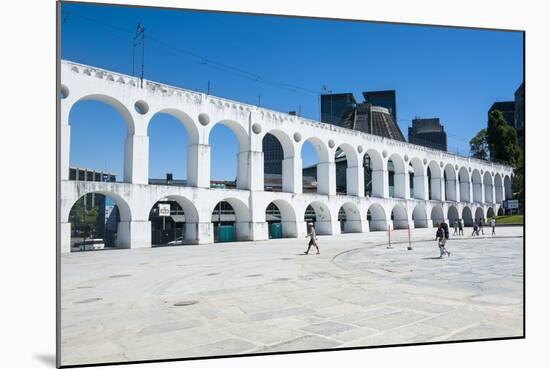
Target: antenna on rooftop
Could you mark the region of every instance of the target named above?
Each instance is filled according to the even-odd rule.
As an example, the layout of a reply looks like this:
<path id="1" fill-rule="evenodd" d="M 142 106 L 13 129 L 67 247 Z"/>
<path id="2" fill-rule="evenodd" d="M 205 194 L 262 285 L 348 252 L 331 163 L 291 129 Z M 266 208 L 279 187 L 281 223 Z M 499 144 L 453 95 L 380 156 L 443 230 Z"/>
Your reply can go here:
<path id="1" fill-rule="evenodd" d="M 138 21 L 132 44 L 132 76 L 136 77 L 135 76 L 135 55 L 136 47 L 141 45 L 142 56 L 141 57 L 141 68 L 140 83 L 140 87 L 143 87 L 144 69 L 144 48 L 145 30 L 142 24 Z"/>

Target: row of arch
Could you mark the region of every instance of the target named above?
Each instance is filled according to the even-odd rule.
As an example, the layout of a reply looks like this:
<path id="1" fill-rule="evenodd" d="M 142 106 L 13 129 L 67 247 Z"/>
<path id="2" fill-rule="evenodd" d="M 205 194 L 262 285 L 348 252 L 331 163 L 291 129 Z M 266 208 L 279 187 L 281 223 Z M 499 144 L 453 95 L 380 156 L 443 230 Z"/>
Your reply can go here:
<path id="1" fill-rule="evenodd" d="M 395 229 L 420 228 L 426 228 L 441 222 L 446 221 L 453 225 L 455 220 L 464 219 L 465 226 L 472 226 L 475 220 L 496 215 L 494 208 L 489 208 L 485 211 L 481 206 L 471 208 L 465 205 L 460 213 L 457 207 L 451 205 L 446 209 L 439 205 L 433 205 L 428 208 L 426 204 L 419 203 L 415 205 L 410 214 L 405 206 L 399 203 L 394 204 L 390 212 L 381 203 L 372 203 L 364 214 L 354 202 L 344 202 L 335 214 L 324 202 L 316 200 L 312 201 L 304 208 L 298 209 L 285 199 L 273 199 L 264 210 L 264 216 L 268 208 L 275 209 L 280 217 L 278 221 L 282 230 L 282 237 L 300 237 L 306 229 L 299 229 L 305 226 L 306 221 L 315 222 L 318 235 L 329 235 L 341 233 L 359 233 L 369 231 L 386 231 L 389 227 Z M 172 200 L 176 202 L 183 211 L 185 218 L 185 240 L 190 243 L 198 242 L 200 236 L 196 226 L 200 223 L 205 223 L 205 219 L 200 219 L 199 212 L 194 202 L 184 196 L 178 195 L 164 196 L 160 201 Z M 249 227 L 252 221 L 250 210 L 242 200 L 232 197 L 221 200 L 229 205 L 235 218 L 233 222 L 236 234 L 236 240 L 253 240 Z M 127 224 L 133 220 L 132 210 L 125 199 L 115 193 L 103 191 L 94 192 L 111 198 L 117 206 L 121 224 Z M 215 219 L 210 217 L 206 223 L 216 223 Z M 267 222 L 266 218 L 260 218 L 255 221 Z M 212 210 L 212 214 L 216 209 L 219 203 Z"/>
<path id="2" fill-rule="evenodd" d="M 257 123 L 252 126 L 251 131 L 263 139 L 269 134 L 279 142 L 283 152 L 282 166 L 283 170 L 282 183 L 283 192 L 302 193 L 301 171 L 291 167 L 301 165 L 300 149 L 305 142 L 310 142 L 314 148 L 317 155 L 316 175 L 318 184 L 317 192 L 327 194 L 336 194 L 334 156 L 330 154 L 339 150 L 344 153 L 346 161 L 345 194 L 362 196 L 407 198 L 448 201 L 499 203 L 512 197 L 510 176 L 485 170 L 423 159 L 377 150 L 373 148 L 354 147 L 346 142 L 338 145 L 330 138 L 327 142 L 315 136 L 303 137 L 297 131 L 292 137 L 282 129 L 273 129 L 262 134 L 262 127 Z M 234 120 L 221 120 L 212 124 L 208 115 L 204 113 L 198 114 L 199 125 L 187 113 L 175 108 L 164 108 L 154 113 L 150 112 L 148 104 L 143 101 L 136 101 L 135 106 L 136 113 L 130 112 L 125 105 L 113 97 L 99 94 L 95 94 L 82 97 L 70 105 L 69 112 L 78 101 L 89 100 L 97 100 L 112 106 L 121 116 L 126 123 L 127 136 L 131 136 L 136 132 L 133 122 L 135 114 L 147 115 L 147 125 L 158 114 L 167 114 L 177 119 L 186 129 L 188 136 L 188 156 L 187 177 L 189 185 L 208 187 L 209 181 L 200 180 L 201 160 L 209 160 L 209 155 L 200 153 L 208 150 L 207 139 L 213 127 L 219 124 L 226 126 L 233 132 L 238 142 L 237 169 L 237 188 L 263 190 L 263 177 L 255 180 L 262 188 L 252 188 L 252 179 L 243 177 L 259 177 L 261 173 L 255 172 L 249 167 L 255 158 L 243 154 L 251 151 L 251 139 L 243 125 Z M 130 167 L 139 165 L 126 157 L 124 173 L 131 173 Z M 135 150 L 139 145 L 132 141 L 125 144 Z M 131 155 L 132 150 L 125 149 L 125 156 Z M 125 182 L 132 181 L 125 175 Z M 201 176 L 210 178 L 210 174 Z M 138 163 L 145 166 L 149 163 Z"/>

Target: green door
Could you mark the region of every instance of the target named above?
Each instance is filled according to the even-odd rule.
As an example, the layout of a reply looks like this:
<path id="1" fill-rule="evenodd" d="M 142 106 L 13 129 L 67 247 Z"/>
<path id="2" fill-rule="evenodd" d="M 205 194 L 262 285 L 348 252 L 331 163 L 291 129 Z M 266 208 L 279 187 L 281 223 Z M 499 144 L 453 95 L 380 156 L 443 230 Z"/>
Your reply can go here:
<path id="1" fill-rule="evenodd" d="M 275 239 L 278 238 L 282 238 L 282 227 L 281 223 L 271 223 L 270 230 L 271 238 Z"/>
<path id="2" fill-rule="evenodd" d="M 218 228 L 218 232 L 219 236 L 218 238 L 218 242 L 230 242 L 235 241 L 235 237 L 234 226 L 230 225 L 220 225 Z"/>

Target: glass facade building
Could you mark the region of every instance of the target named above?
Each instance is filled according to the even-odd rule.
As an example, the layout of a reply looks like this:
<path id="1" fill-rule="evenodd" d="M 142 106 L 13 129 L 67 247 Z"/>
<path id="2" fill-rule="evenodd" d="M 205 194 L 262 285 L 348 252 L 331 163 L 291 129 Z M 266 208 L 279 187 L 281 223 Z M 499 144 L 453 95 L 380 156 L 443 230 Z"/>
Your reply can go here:
<path id="1" fill-rule="evenodd" d="M 443 126 L 440 122 L 439 118 L 422 119 L 418 118 L 412 120 L 412 127 L 409 127 L 408 132 L 408 141 L 411 143 L 443 151 L 447 151 L 447 136 Z"/>
<path id="2" fill-rule="evenodd" d="M 392 116 L 394 121 L 397 122 L 396 94 L 396 90 L 384 90 L 380 91 L 373 91 L 363 92 L 364 102 L 369 103 L 375 106 L 383 107 L 389 110 L 389 111 Z"/>

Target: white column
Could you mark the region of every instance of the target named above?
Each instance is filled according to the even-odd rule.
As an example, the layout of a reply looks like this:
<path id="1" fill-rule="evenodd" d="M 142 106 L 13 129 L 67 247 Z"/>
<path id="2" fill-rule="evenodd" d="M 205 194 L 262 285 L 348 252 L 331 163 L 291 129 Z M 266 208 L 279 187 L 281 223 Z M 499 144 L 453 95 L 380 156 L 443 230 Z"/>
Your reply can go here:
<path id="1" fill-rule="evenodd" d="M 71 249 L 71 223 L 67 222 L 61 222 L 60 237 L 60 252 L 63 253 L 70 253 Z"/>
<path id="2" fill-rule="evenodd" d="M 473 203 L 473 185 L 472 181 L 468 181 L 468 197 L 467 201 L 470 203 Z"/>
<path id="3" fill-rule="evenodd" d="M 499 195 L 500 204 L 502 204 L 502 202 L 505 198 L 505 195 L 504 186 L 501 186 L 496 188 L 496 191 L 498 191 Z M 495 197 L 495 201 L 496 203 L 496 199 Z"/>
<path id="4" fill-rule="evenodd" d="M 346 178 L 347 190 L 346 188 L 347 195 L 351 195 L 360 197 L 364 197 L 364 169 L 362 165 L 361 166 L 351 167 L 346 168 Z"/>
<path id="5" fill-rule="evenodd" d="M 440 179 L 440 200 L 443 201 L 447 201 L 447 197 L 446 184 L 445 178 L 442 173 L 442 177 Z"/>
<path id="6" fill-rule="evenodd" d="M 213 226 L 212 222 L 200 222 L 198 223 L 197 224 L 197 233 L 196 237 L 198 245 L 199 244 L 210 244 L 214 242 L 214 235 Z"/>
<path id="7" fill-rule="evenodd" d="M 321 194 L 332 195 L 336 195 L 336 183 L 335 162 L 326 162 L 322 163 L 317 163 L 317 192 Z"/>
<path id="8" fill-rule="evenodd" d="M 251 193 L 249 199 L 249 212 L 251 221 L 249 225 L 250 232 L 249 230 L 250 239 L 255 241 L 260 240 L 265 240 L 269 239 L 268 223 L 266 221 L 265 207 L 265 203 L 260 200 L 262 194 Z M 262 191 L 263 189 L 263 183 L 262 185 Z M 263 157 L 262 162 L 263 164 Z M 263 167 L 262 172 L 263 174 Z"/>
<path id="9" fill-rule="evenodd" d="M 199 223 L 201 222 L 190 222 L 186 221 L 185 226 L 185 239 L 188 243 L 197 244 L 206 244 L 213 243 L 213 239 L 212 224 L 211 222 Z"/>
<path id="10" fill-rule="evenodd" d="M 459 201 L 462 202 L 471 202 L 471 193 L 472 191 L 471 186 L 471 182 L 469 181 L 463 181 L 465 180 L 459 178 L 459 189 L 458 193 L 460 194 Z"/>
<path id="11" fill-rule="evenodd" d="M 269 239 L 268 227 L 268 223 L 264 221 L 265 222 L 250 222 L 250 230 L 251 240 L 257 241 L 258 240 L 265 240 Z"/>
<path id="12" fill-rule="evenodd" d="M 443 200 L 442 193 L 442 182 L 441 178 L 432 176 L 431 179 L 432 200 Z"/>
<path id="13" fill-rule="evenodd" d="M 237 186 L 238 189 L 246 189 L 256 191 L 263 191 L 264 187 L 264 170 L 263 151 L 245 151 L 238 153 Z"/>
<path id="14" fill-rule="evenodd" d="M 61 180 L 69 180 L 70 153 L 70 148 L 71 128 L 69 124 L 69 115 L 72 104 L 71 102 L 67 101 L 67 99 L 62 99 L 59 106 L 60 112 L 60 157 L 60 176 Z M 78 180 L 78 177 L 75 179 Z"/>
<path id="15" fill-rule="evenodd" d="M 394 197 L 399 198 L 407 198 L 407 185 L 408 181 L 406 178 L 407 176 L 402 172 L 394 172 Z"/>
<path id="16" fill-rule="evenodd" d="M 387 170 L 380 169 L 378 170 L 372 170 L 372 196 L 376 197 L 389 198 L 389 191 L 388 174 Z"/>
<path id="17" fill-rule="evenodd" d="M 144 135 L 134 135 L 126 136 L 125 147 L 124 170 L 124 182 L 136 184 L 148 184 L 148 167 L 149 163 L 148 158 L 148 148 L 149 138 Z"/>
<path id="18" fill-rule="evenodd" d="M 134 221 L 120 221 L 118 224 L 116 246 L 119 248 L 151 248 L 151 221 L 142 221 L 136 220 Z"/>
<path id="19" fill-rule="evenodd" d="M 407 171 L 404 175 L 405 177 L 405 189 L 404 198 L 406 199 L 410 199 L 411 197 L 410 179 L 410 175 Z M 414 179 L 413 182 L 414 184 Z"/>
<path id="20" fill-rule="evenodd" d="M 307 227 L 306 222 L 302 220 L 299 220 L 294 222 L 295 221 L 282 222 L 283 237 L 293 237 L 302 238 L 306 236 L 307 232 Z M 295 234 L 294 232 L 295 229 Z"/>
<path id="21" fill-rule="evenodd" d="M 363 219 L 361 220 L 362 224 L 362 229 L 363 229 L 362 233 L 370 232 L 370 228 L 369 221 L 365 220 L 367 219 Z"/>
<path id="22" fill-rule="evenodd" d="M 447 184 L 446 199 L 448 201 L 457 201 L 457 181 L 454 179 L 449 179 L 447 180 Z"/>
<path id="23" fill-rule="evenodd" d="M 250 240 L 252 239 L 251 222 L 245 221 L 247 222 L 236 222 L 235 225 L 235 235 L 236 241 L 245 241 Z"/>
<path id="24" fill-rule="evenodd" d="M 203 144 L 195 144 L 193 145 L 189 145 L 188 149 L 187 166 L 187 185 L 193 187 L 206 188 L 210 188 L 210 173 L 211 167 L 210 160 L 210 146 Z"/>
<path id="25" fill-rule="evenodd" d="M 413 178 L 414 184 L 414 197 L 418 199 L 427 200 L 429 199 L 428 188 L 429 188 L 428 179 L 427 175 L 417 175 L 415 174 Z"/>
<path id="26" fill-rule="evenodd" d="M 282 161 L 282 180 L 283 192 L 288 192 L 297 194 L 302 193 L 303 182 L 302 177 L 302 159 L 299 157 L 290 157 L 292 158 L 287 158 Z"/>
<path id="27" fill-rule="evenodd" d="M 60 172 L 61 180 L 69 180 L 70 153 L 70 145 L 71 127 L 67 124 L 61 124 L 60 131 Z M 75 179 L 78 180 L 78 177 Z"/>

